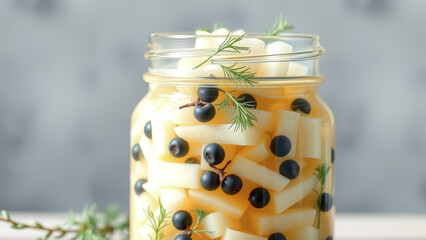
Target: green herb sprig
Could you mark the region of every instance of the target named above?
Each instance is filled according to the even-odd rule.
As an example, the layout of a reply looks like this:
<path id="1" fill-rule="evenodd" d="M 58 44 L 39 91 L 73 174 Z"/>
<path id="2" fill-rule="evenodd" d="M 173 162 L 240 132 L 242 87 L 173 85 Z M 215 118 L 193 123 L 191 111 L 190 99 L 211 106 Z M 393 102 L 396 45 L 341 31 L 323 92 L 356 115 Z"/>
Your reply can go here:
<path id="1" fill-rule="evenodd" d="M 225 94 L 225 98 L 221 102 L 217 104 L 218 110 L 225 109 L 225 111 L 229 111 L 231 104 L 235 108 L 230 112 L 229 117 L 233 116 L 232 119 L 232 123 L 230 128 L 234 127 L 234 132 L 239 130 L 243 131 L 250 128 L 254 127 L 254 122 L 257 122 L 257 117 L 249 110 L 254 108 L 254 104 L 250 102 L 243 102 L 244 98 L 238 98 L 234 97 L 231 93 L 235 91 L 226 91 L 218 89 Z"/>
<path id="2" fill-rule="evenodd" d="M 289 24 L 288 19 L 283 17 L 281 14 L 276 20 L 274 25 L 273 26 L 270 30 L 266 30 L 265 26 L 264 29 L 264 34 L 267 36 L 275 36 L 282 32 L 290 29 L 294 29 L 294 26 Z"/>
<path id="3" fill-rule="evenodd" d="M 170 224 L 166 220 L 171 217 L 170 216 L 170 212 L 167 212 L 167 211 L 162 204 L 161 199 L 158 199 L 159 205 L 159 214 L 156 218 L 153 211 L 151 210 L 149 204 L 146 210 L 145 208 L 144 211 L 148 219 L 150 225 L 149 225 L 153 230 L 155 235 L 153 236 L 149 236 L 151 240 L 163 240 L 165 236 L 164 232 L 164 228 Z"/>
<path id="4" fill-rule="evenodd" d="M 32 224 L 22 223 L 12 219 L 6 210 L 1 210 L 0 221 L 11 224 L 11 228 L 19 230 L 24 229 L 30 229 L 39 230 L 45 233 L 43 237 L 36 239 L 38 240 L 57 239 L 61 239 L 72 236 L 74 240 L 106 240 L 113 236 L 118 231 L 121 235 L 121 239 L 128 239 L 129 221 L 129 217 L 122 218 L 117 205 L 109 205 L 106 210 L 100 212 L 96 204 L 91 205 L 88 205 L 83 208 L 81 219 L 76 218 L 74 212 L 71 210 L 68 215 L 67 223 L 63 226 L 47 227 L 37 221 Z"/>
<path id="5" fill-rule="evenodd" d="M 192 227 L 191 233 L 195 233 L 199 235 L 201 237 L 200 232 L 211 233 L 209 234 L 214 234 L 214 231 L 206 230 L 197 230 L 197 228 L 199 225 L 209 213 L 209 212 L 206 211 L 202 209 L 198 208 L 195 209 L 191 211 L 195 213 L 197 217 L 197 221 L 193 228 Z"/>
<path id="6" fill-rule="evenodd" d="M 325 185 L 327 177 L 328 174 L 331 169 L 331 167 L 326 163 L 322 163 L 315 169 L 315 173 L 314 173 L 317 177 L 320 183 L 320 192 L 314 189 L 314 192 L 317 194 L 318 198 L 318 230 L 320 227 L 320 208 L 322 204 L 322 199 L 321 197 L 324 192 Z"/>
<path id="7" fill-rule="evenodd" d="M 220 65 L 224 73 L 225 78 L 227 78 L 234 82 L 236 85 L 243 84 L 253 86 L 253 84 L 257 82 L 252 80 L 252 79 L 255 75 L 255 73 L 250 72 L 250 67 L 242 66 L 236 66 L 237 63 L 232 64 L 234 65 L 228 66 Z"/>

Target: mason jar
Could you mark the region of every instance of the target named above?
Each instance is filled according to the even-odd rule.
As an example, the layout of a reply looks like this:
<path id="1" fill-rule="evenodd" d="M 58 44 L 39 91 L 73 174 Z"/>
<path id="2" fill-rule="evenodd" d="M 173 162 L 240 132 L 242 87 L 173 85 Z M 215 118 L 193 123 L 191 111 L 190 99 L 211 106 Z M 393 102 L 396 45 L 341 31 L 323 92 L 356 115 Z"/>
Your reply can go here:
<path id="1" fill-rule="evenodd" d="M 132 240 L 215 239 L 229 240 L 296 239 L 308 240 L 313 239 L 328 240 L 333 239 L 335 209 L 333 199 L 334 167 L 334 118 L 330 109 L 318 94 L 317 87 L 324 79 L 319 73 L 319 58 L 325 53 L 316 35 L 289 34 L 276 36 L 255 36 L 233 33 L 226 35 L 170 33 L 150 35 L 149 50 L 145 56 L 149 63 L 147 73 L 142 77 L 148 84 L 149 90 L 136 106 L 131 117 L 130 176 L 130 235 Z M 236 48 L 220 49 L 226 42 L 234 40 Z"/>

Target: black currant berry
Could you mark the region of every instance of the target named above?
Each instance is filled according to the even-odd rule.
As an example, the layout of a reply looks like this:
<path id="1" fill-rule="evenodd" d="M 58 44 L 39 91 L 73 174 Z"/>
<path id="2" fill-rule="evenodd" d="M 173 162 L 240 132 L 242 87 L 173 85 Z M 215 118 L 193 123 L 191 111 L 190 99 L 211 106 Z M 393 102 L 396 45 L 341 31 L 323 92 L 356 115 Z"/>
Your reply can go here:
<path id="1" fill-rule="evenodd" d="M 178 158 L 183 157 L 189 152 L 189 143 L 182 138 L 180 137 L 176 137 L 170 141 L 169 147 L 169 151 L 173 156 Z"/>
<path id="2" fill-rule="evenodd" d="M 270 148 L 271 152 L 276 156 L 281 157 L 285 156 L 290 152 L 291 148 L 291 142 L 286 136 L 280 135 L 279 136 L 275 136 L 271 141 Z"/>
<path id="3" fill-rule="evenodd" d="M 333 240 L 333 236 L 329 236 L 324 240 Z"/>
<path id="4" fill-rule="evenodd" d="M 321 195 L 321 199 L 318 200 L 318 204 L 322 212 L 328 212 L 332 207 L 332 196 L 328 193 L 324 193 Z"/>
<path id="5" fill-rule="evenodd" d="M 210 102 L 208 103 L 215 101 L 217 98 L 219 93 L 218 88 L 214 87 L 199 87 L 197 93 L 198 98 L 203 101 L 206 102 Z"/>
<path id="6" fill-rule="evenodd" d="M 311 108 L 309 103 L 306 99 L 300 98 L 298 98 L 294 100 L 293 101 L 291 104 L 291 108 L 293 111 L 297 111 L 298 110 L 306 114 L 309 114 L 311 110 Z"/>
<path id="7" fill-rule="evenodd" d="M 217 165 L 223 162 L 223 161 L 225 157 L 225 153 L 224 148 L 220 145 L 216 143 L 210 143 L 204 148 L 203 152 L 203 156 L 206 162 L 212 165 Z"/>
<path id="8" fill-rule="evenodd" d="M 149 138 L 150 139 L 152 139 L 152 126 L 151 121 L 149 121 L 145 124 L 144 128 L 144 132 L 145 136 Z"/>
<path id="9" fill-rule="evenodd" d="M 230 174 L 223 179 L 221 187 L 224 192 L 229 195 L 234 195 L 238 193 L 242 189 L 243 185 L 243 183 L 240 177 L 234 174 Z"/>
<path id="10" fill-rule="evenodd" d="M 268 238 L 268 240 L 287 240 L 287 238 L 281 233 L 275 233 L 271 234 Z"/>
<path id="11" fill-rule="evenodd" d="M 198 158 L 194 157 L 191 157 L 187 159 L 186 158 L 185 163 L 192 164 L 199 164 L 200 162 Z"/>
<path id="12" fill-rule="evenodd" d="M 280 164 L 279 171 L 281 175 L 291 180 L 296 178 L 299 174 L 300 170 L 300 167 L 298 163 L 294 160 L 285 160 Z"/>
<path id="13" fill-rule="evenodd" d="M 260 187 L 253 189 L 250 193 L 249 197 L 249 201 L 253 207 L 258 208 L 262 208 L 266 206 L 270 201 L 270 195 L 267 189 Z"/>
<path id="14" fill-rule="evenodd" d="M 143 187 L 143 184 L 147 182 L 147 180 L 145 179 L 141 179 L 137 180 L 134 186 L 135 193 L 138 195 L 139 195 L 145 191 Z"/>
<path id="15" fill-rule="evenodd" d="M 213 119 L 215 116 L 216 111 L 214 106 L 210 103 L 205 103 L 207 104 L 200 104 L 194 107 L 194 116 L 198 121 L 203 122 L 207 122 Z"/>
<path id="16" fill-rule="evenodd" d="M 136 144 L 132 147 L 132 155 L 133 159 L 137 161 L 140 160 L 142 153 L 140 145 L 138 143 Z"/>
<path id="17" fill-rule="evenodd" d="M 249 106 L 254 109 L 258 108 L 257 107 L 257 102 L 256 100 L 252 95 L 248 94 L 243 94 L 238 97 L 238 102 L 247 104 Z"/>
<path id="18" fill-rule="evenodd" d="M 181 234 L 177 235 L 174 239 L 175 240 L 192 240 L 192 238 L 186 234 Z"/>
<path id="19" fill-rule="evenodd" d="M 172 222 L 175 228 L 179 230 L 186 230 L 187 228 L 187 227 L 191 226 L 193 221 L 190 213 L 184 210 L 179 210 L 174 214 L 172 218 Z"/>
<path id="20" fill-rule="evenodd" d="M 203 188 L 209 191 L 212 191 L 217 189 L 220 185 L 220 180 L 219 175 L 215 172 L 211 171 L 207 171 L 203 173 L 200 179 L 200 182 Z"/>

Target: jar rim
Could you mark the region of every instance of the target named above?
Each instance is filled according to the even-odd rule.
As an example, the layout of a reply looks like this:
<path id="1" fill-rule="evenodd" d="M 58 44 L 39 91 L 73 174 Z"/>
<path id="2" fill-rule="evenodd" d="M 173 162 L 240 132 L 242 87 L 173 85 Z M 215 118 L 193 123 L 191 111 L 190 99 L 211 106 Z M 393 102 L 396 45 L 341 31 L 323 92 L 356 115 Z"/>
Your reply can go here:
<path id="1" fill-rule="evenodd" d="M 167 38 L 194 38 L 202 36 L 204 38 L 222 38 L 227 35 L 199 34 L 195 34 L 191 32 L 161 32 L 159 33 L 154 33 L 150 34 L 151 39 L 152 38 L 156 37 Z M 314 34 L 298 33 L 285 33 L 273 36 L 269 36 L 256 33 L 250 34 L 252 33 L 245 33 L 243 38 L 263 38 L 272 39 L 293 38 L 305 38 L 314 39 L 318 41 L 319 39 L 319 35 Z M 230 34 L 230 36 L 241 36 L 241 34 Z"/>

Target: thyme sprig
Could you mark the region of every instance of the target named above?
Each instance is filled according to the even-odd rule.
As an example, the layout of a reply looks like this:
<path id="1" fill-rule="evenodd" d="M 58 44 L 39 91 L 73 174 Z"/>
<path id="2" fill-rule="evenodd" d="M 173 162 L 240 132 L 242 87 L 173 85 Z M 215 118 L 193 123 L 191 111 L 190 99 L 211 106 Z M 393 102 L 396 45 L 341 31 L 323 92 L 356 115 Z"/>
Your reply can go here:
<path id="1" fill-rule="evenodd" d="M 214 31 L 219 29 L 222 28 L 223 28 L 224 24 L 223 22 L 215 22 L 213 26 L 213 29 L 212 30 L 208 27 L 205 26 L 199 27 L 195 30 L 200 30 L 210 33 L 214 32 Z"/>
<path id="2" fill-rule="evenodd" d="M 154 212 L 151 210 L 149 204 L 146 210 L 145 208 L 144 211 L 148 219 L 150 225 L 149 225 L 153 230 L 155 235 L 153 236 L 149 236 L 151 240 L 163 240 L 165 236 L 164 232 L 164 228 L 170 224 L 170 223 L 166 221 L 170 216 L 170 212 L 167 212 L 167 211 L 162 204 L 160 197 L 158 200 L 159 204 L 159 215 L 155 216 Z"/>
<path id="3" fill-rule="evenodd" d="M 322 203 L 322 197 L 321 197 L 324 191 L 327 176 L 331 168 L 327 163 L 323 163 L 318 166 L 317 166 L 315 170 L 316 172 L 314 173 L 317 177 L 320 183 L 320 192 L 314 189 L 314 191 L 317 195 L 319 200 L 318 201 L 318 230 L 320 227 L 320 210 Z"/>
<path id="4" fill-rule="evenodd" d="M 47 227 L 38 221 L 36 221 L 32 224 L 22 223 L 12 219 L 6 210 L 1 210 L 0 221 L 11 224 L 11 228 L 19 230 L 24 229 L 29 229 L 40 230 L 45 235 L 37 240 L 57 239 L 61 239 L 72 236 L 74 240 L 106 240 L 113 236 L 116 232 L 120 232 L 123 239 L 128 239 L 129 220 L 128 217 L 122 218 L 117 205 L 110 205 L 105 211 L 100 211 L 95 203 L 84 207 L 82 213 L 81 219 L 76 218 L 74 213 L 72 210 L 69 212 L 66 226 Z"/>
<path id="5" fill-rule="evenodd" d="M 253 86 L 253 84 L 257 82 L 251 79 L 255 76 L 255 73 L 250 72 L 250 67 L 242 66 L 236 66 L 237 63 L 232 64 L 234 65 L 228 66 L 220 65 L 223 71 L 225 78 L 227 78 L 234 82 L 236 85 L 243 84 Z"/>
<path id="6" fill-rule="evenodd" d="M 275 36 L 282 32 L 286 30 L 292 29 L 295 27 L 292 25 L 290 25 L 287 18 L 283 18 L 282 14 L 280 14 L 280 16 L 276 19 L 275 23 L 271 29 L 270 30 L 266 30 L 265 26 L 264 29 L 264 34 L 267 36 Z"/>
<path id="7" fill-rule="evenodd" d="M 196 208 L 196 209 L 190 211 L 195 213 L 197 217 L 197 221 L 193 228 L 192 227 L 191 233 L 195 233 L 199 235 L 201 237 L 200 232 L 204 232 L 213 234 L 215 232 L 213 231 L 208 230 L 200 229 L 202 230 L 197 230 L 197 228 L 199 225 L 209 213 L 209 212 L 206 211 L 200 208 Z"/>
<path id="8" fill-rule="evenodd" d="M 228 34 L 222 43 L 221 43 L 216 51 L 206 59 L 202 62 L 193 68 L 193 70 L 194 70 L 200 67 L 206 63 L 216 55 L 225 50 L 227 50 L 233 52 L 240 53 L 241 51 L 245 51 L 250 49 L 248 47 L 236 46 L 235 44 L 242 40 L 245 35 L 246 34 L 236 37 L 229 35 L 232 33 L 228 33 Z"/>
<path id="9" fill-rule="evenodd" d="M 225 95 L 224 99 L 220 103 L 216 104 L 219 110 L 224 109 L 225 111 L 229 111 L 231 105 L 235 108 L 230 112 L 228 116 L 233 118 L 231 119 L 232 123 L 230 128 L 234 127 L 234 132 L 239 130 L 243 131 L 250 128 L 254 127 L 254 122 L 257 122 L 257 117 L 249 110 L 254 108 L 254 104 L 250 102 L 243 102 L 244 98 L 238 98 L 234 97 L 231 93 L 235 91 L 225 91 L 219 88 L 219 91 L 223 92 Z"/>

